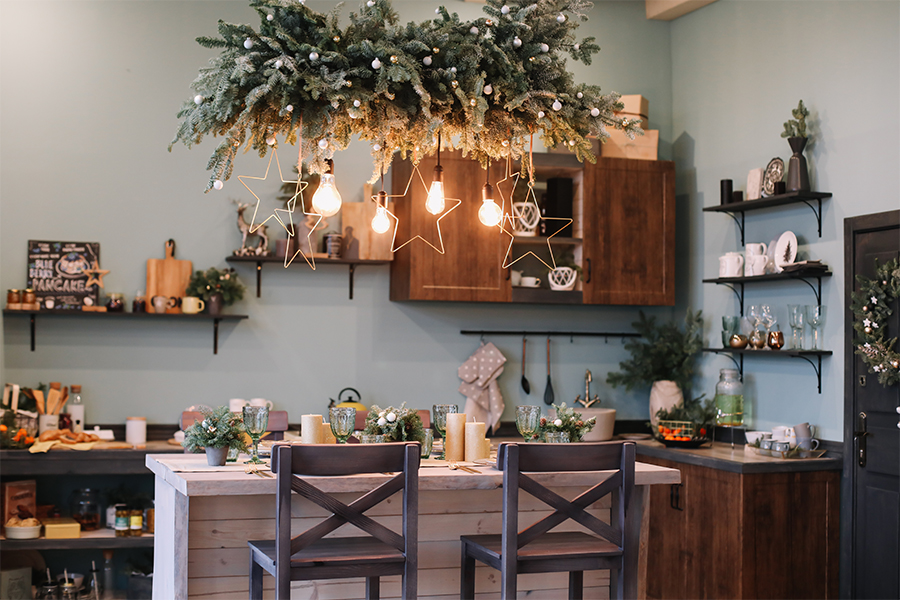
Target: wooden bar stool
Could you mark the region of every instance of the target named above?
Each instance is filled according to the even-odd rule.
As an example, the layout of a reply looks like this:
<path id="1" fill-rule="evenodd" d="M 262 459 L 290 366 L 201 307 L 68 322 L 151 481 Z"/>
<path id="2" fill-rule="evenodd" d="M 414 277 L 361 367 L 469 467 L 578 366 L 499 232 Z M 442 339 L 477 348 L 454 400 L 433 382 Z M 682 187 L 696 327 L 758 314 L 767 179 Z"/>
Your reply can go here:
<path id="1" fill-rule="evenodd" d="M 366 577 L 366 598 L 379 598 L 379 576 L 402 574 L 402 598 L 411 600 L 417 597 L 417 544 L 419 443 L 390 443 L 366 445 L 274 445 L 271 469 L 277 476 L 276 509 L 276 540 L 250 542 L 250 599 L 262 599 L 263 569 L 276 577 L 276 600 L 290 599 L 290 581 Z M 347 505 L 317 488 L 299 476 L 333 476 L 387 472 L 399 472 L 383 484 Z M 324 508 L 331 516 L 295 537 L 291 538 L 291 499 L 292 491 Z M 363 513 L 402 490 L 403 494 L 402 535 L 378 523 Z M 345 523 L 350 523 L 369 535 L 361 537 L 323 538 Z"/>
<path id="2" fill-rule="evenodd" d="M 603 442 L 570 444 L 501 444 L 497 463 L 503 468 L 503 497 L 502 534 L 461 536 L 461 599 L 475 598 L 475 560 L 501 571 L 501 597 L 508 600 L 517 598 L 517 573 L 569 572 L 569 598 L 579 600 L 583 594 L 583 570 L 609 569 L 611 574 L 610 597 L 635 598 L 637 593 L 637 573 L 624 570 L 627 554 L 629 562 L 638 550 L 637 530 L 625 525 L 630 517 L 625 511 L 634 487 L 635 447 L 633 443 Z M 537 482 L 526 473 L 565 471 L 611 471 L 597 474 L 598 483 L 570 502 Z M 521 489 L 549 505 L 555 512 L 520 532 L 518 528 L 518 496 Z M 605 523 L 584 510 L 608 494 L 613 494 L 609 523 Z M 547 533 L 552 528 L 572 519 L 596 535 L 579 532 Z"/>

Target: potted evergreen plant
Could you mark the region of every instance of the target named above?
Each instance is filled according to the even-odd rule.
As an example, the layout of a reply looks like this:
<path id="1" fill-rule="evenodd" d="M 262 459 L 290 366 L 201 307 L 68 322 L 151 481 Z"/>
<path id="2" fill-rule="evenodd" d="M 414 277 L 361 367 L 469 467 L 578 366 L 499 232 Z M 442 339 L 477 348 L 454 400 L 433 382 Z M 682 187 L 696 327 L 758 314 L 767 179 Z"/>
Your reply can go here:
<path id="1" fill-rule="evenodd" d="M 239 414 L 231 412 L 228 406 L 221 406 L 211 410 L 206 408 L 200 409 L 204 417 L 203 421 L 197 421 L 185 430 L 185 438 L 182 444 L 189 452 L 199 452 L 204 449 L 207 456 L 208 464 L 212 466 L 221 466 L 225 464 L 228 450 L 233 449 L 241 452 L 247 450 L 242 421 Z"/>
<path id="2" fill-rule="evenodd" d="M 688 392 L 694 376 L 696 358 L 702 347 L 702 322 L 701 311 L 693 313 L 688 309 L 683 327 L 675 322 L 657 324 L 656 317 L 646 317 L 642 311 L 638 321 L 632 324 L 641 337 L 630 340 L 624 345 L 631 355 L 631 359 L 619 363 L 620 371 L 608 374 L 607 382 L 614 387 L 622 385 L 628 390 L 647 385 L 651 386 L 649 407 L 651 424 L 655 427 L 658 418 L 656 413 L 661 410 L 669 410 L 684 403 L 684 393 Z"/>
<path id="3" fill-rule="evenodd" d="M 786 188 L 789 191 L 810 191 L 810 186 L 807 163 L 802 153 L 808 141 L 806 118 L 810 115 L 801 98 L 797 108 L 792 110 L 793 119 L 786 121 L 781 136 L 787 139 L 793 153 L 789 160 Z"/>
<path id="4" fill-rule="evenodd" d="M 235 271 L 229 268 L 222 270 L 212 267 L 204 271 L 197 271 L 192 275 L 186 291 L 186 296 L 193 296 L 201 298 L 207 305 L 207 313 L 212 314 L 219 314 L 223 306 L 229 306 L 242 299 L 245 287 L 239 280 Z"/>

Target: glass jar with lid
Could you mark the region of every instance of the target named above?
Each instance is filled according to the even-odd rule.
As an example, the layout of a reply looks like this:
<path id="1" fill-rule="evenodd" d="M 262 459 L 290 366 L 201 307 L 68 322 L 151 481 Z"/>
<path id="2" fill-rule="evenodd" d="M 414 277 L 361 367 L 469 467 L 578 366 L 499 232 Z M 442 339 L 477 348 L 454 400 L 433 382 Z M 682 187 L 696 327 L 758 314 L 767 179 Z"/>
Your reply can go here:
<path id="1" fill-rule="evenodd" d="M 125 311 L 125 301 L 124 294 L 120 293 L 110 293 L 107 298 L 106 307 L 108 312 L 116 313 Z"/>
<path id="2" fill-rule="evenodd" d="M 99 529 L 101 520 L 99 498 L 99 491 L 95 489 L 86 488 L 76 490 L 72 493 L 71 504 L 71 510 L 72 518 L 80 523 L 82 531 L 93 531 Z"/>
<path id="3" fill-rule="evenodd" d="M 738 427 L 743 425 L 744 419 L 744 407 L 743 386 L 738 369 L 720 369 L 720 378 L 716 386 L 715 402 L 716 412 L 716 425 L 730 427 Z"/>

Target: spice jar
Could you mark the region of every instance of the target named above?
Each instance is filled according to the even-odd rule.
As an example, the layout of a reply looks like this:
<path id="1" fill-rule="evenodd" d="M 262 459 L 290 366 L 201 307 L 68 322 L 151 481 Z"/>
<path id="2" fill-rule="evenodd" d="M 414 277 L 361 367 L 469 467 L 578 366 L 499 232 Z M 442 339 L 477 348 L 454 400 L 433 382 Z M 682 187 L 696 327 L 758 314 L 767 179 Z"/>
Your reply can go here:
<path id="1" fill-rule="evenodd" d="M 7 303 L 6 308 L 9 310 L 21 310 L 22 297 L 21 292 L 17 289 L 9 289 L 7 293 Z"/>
<path id="2" fill-rule="evenodd" d="M 124 294 L 120 293 L 109 293 L 106 304 L 107 312 L 118 313 L 124 312 L 125 309 Z"/>
<path id="3" fill-rule="evenodd" d="M 129 536 L 131 511 L 127 506 L 123 505 L 119 506 L 117 504 L 116 510 L 115 531 L 116 537 L 125 537 Z"/>
<path id="4" fill-rule="evenodd" d="M 99 529 L 101 519 L 100 514 L 99 495 L 98 490 L 87 488 L 75 490 L 72 494 L 71 501 L 71 510 L 72 518 L 80 523 L 82 531 L 93 531 Z"/>
<path id="5" fill-rule="evenodd" d="M 138 537 L 142 536 L 143 526 L 143 510 L 139 508 L 130 510 L 130 535 Z"/>
<path id="6" fill-rule="evenodd" d="M 720 369 L 720 381 L 716 384 L 715 405 L 717 414 L 715 423 L 720 426 L 733 427 L 740 427 L 743 423 L 744 401 L 742 384 L 739 371 L 735 369 Z"/>
<path id="7" fill-rule="evenodd" d="M 28 288 L 23 291 L 22 295 L 21 306 L 22 310 L 36 310 L 40 308 L 35 294 L 33 289 Z"/>

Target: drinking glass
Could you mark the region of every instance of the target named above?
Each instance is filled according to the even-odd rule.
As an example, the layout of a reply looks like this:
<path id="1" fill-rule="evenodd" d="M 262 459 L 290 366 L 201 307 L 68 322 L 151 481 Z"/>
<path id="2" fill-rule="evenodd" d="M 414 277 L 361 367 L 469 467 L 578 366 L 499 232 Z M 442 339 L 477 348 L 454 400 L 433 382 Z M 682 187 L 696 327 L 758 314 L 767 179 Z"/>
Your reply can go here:
<path id="1" fill-rule="evenodd" d="M 534 435 L 538 430 L 540 422 L 541 410 L 539 406 L 529 405 L 516 406 L 516 424 L 519 432 L 527 442 L 531 442 Z"/>
<path id="2" fill-rule="evenodd" d="M 550 432 L 545 434 L 546 443 L 569 443 L 570 440 L 568 432 Z"/>
<path id="3" fill-rule="evenodd" d="M 723 347 L 728 348 L 730 347 L 730 339 L 732 335 L 739 333 L 740 317 L 738 316 L 722 316 L 722 328 L 723 326 L 722 337 Z"/>
<path id="4" fill-rule="evenodd" d="M 774 313 L 769 305 L 761 305 L 760 310 L 760 318 L 762 325 L 766 327 L 766 336 L 772 327 L 777 321 L 776 316 L 775 318 Z"/>
<path id="5" fill-rule="evenodd" d="M 806 305 L 806 318 L 812 330 L 812 350 L 820 350 L 819 332 L 820 328 L 824 326 L 826 317 L 826 307 L 823 305 Z"/>
<path id="6" fill-rule="evenodd" d="M 366 444 L 385 443 L 384 436 L 379 434 L 360 434 L 360 441 L 362 444 Z"/>
<path id="7" fill-rule="evenodd" d="M 330 427 L 338 442 L 343 445 L 353 432 L 355 424 L 356 409 L 352 407 L 331 407 L 329 413 Z"/>
<path id="8" fill-rule="evenodd" d="M 791 345 L 791 349 L 798 350 L 803 349 L 803 330 L 806 317 L 806 307 L 801 305 L 792 304 L 788 305 L 789 315 L 789 324 L 792 330 Z"/>
<path id="9" fill-rule="evenodd" d="M 443 441 L 441 459 L 445 459 L 446 453 L 446 419 L 448 414 L 454 414 L 458 413 L 458 409 L 457 405 L 445 404 L 437 404 L 433 406 L 433 421 L 434 427 L 440 434 Z"/>
<path id="10" fill-rule="evenodd" d="M 750 347 L 757 349 L 763 348 L 765 345 L 765 335 L 759 331 L 762 321 L 762 309 L 760 305 L 751 305 L 747 313 L 752 326 L 752 328 L 749 336 Z"/>
<path id="11" fill-rule="evenodd" d="M 421 449 L 420 458 L 429 458 L 431 454 L 433 445 L 433 429 L 424 429 L 425 437 L 421 444 Z"/>
<path id="12" fill-rule="evenodd" d="M 258 444 L 261 437 L 266 431 L 268 423 L 268 408 L 264 406 L 260 407 L 256 406 L 244 406 L 242 410 L 243 422 L 243 427 L 253 442 L 251 458 L 244 463 L 258 464 L 264 462 L 259 458 L 258 451 Z"/>

